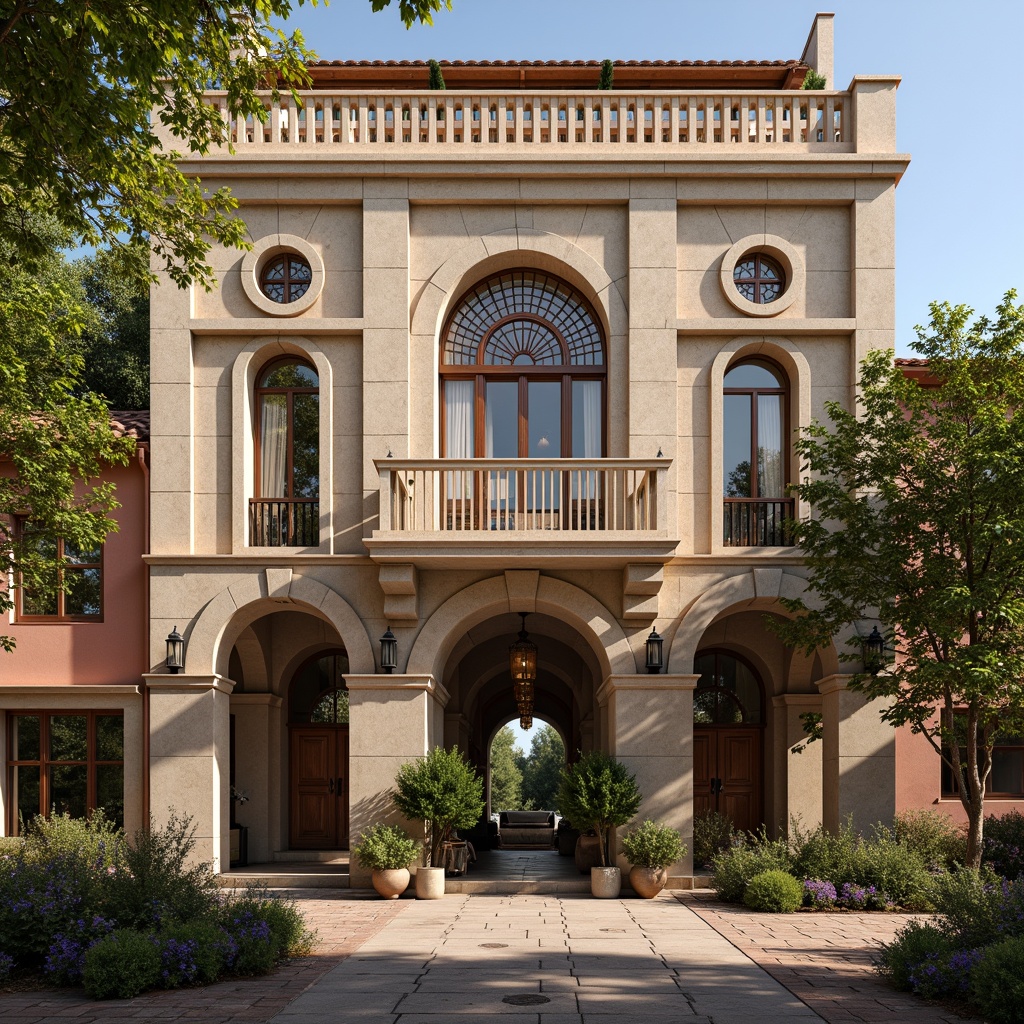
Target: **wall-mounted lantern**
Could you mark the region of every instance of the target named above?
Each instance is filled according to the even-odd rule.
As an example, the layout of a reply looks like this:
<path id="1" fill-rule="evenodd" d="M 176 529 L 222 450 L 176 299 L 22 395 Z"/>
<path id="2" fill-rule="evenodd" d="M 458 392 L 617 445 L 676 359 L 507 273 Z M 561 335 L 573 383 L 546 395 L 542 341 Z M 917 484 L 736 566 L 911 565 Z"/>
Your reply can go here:
<path id="1" fill-rule="evenodd" d="M 646 669 L 649 674 L 657 674 L 661 672 L 663 667 L 663 639 L 652 627 L 652 631 L 646 641 Z"/>
<path id="2" fill-rule="evenodd" d="M 178 674 L 184 670 L 184 638 L 179 634 L 176 625 L 166 639 L 166 653 L 165 666 L 171 674 Z"/>
<path id="3" fill-rule="evenodd" d="M 397 666 L 397 640 L 389 626 L 379 640 L 381 652 L 380 657 L 382 671 L 387 674 L 392 674 Z"/>

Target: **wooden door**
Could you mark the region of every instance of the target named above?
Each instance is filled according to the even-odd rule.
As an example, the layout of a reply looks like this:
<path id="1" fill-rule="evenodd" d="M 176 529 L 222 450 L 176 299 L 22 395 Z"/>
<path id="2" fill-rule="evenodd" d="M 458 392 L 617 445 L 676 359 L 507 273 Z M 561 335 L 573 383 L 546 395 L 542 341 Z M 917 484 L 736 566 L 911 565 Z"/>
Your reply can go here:
<path id="1" fill-rule="evenodd" d="M 293 727 L 290 731 L 290 846 L 294 849 L 343 849 L 348 840 L 348 726 L 313 726 L 309 727 Z"/>
<path id="2" fill-rule="evenodd" d="M 711 728 L 694 729 L 693 745 L 694 755 L 694 813 L 709 810 L 718 811 L 731 819 L 736 829 L 746 831 L 754 830 L 762 826 L 762 780 L 761 764 L 762 730 L 758 728 Z"/>

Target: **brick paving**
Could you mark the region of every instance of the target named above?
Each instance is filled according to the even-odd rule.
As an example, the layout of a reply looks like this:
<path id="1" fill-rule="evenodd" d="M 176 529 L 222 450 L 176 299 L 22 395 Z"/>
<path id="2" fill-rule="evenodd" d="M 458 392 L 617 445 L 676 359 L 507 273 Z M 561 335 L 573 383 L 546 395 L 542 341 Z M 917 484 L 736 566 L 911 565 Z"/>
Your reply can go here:
<path id="1" fill-rule="evenodd" d="M 290 961 L 265 977 L 230 980 L 202 988 L 149 992 L 129 1001 L 92 1001 L 81 990 L 68 989 L 24 992 L 0 992 L 0 1017 L 7 1024 L 101 1024 L 116 1021 L 196 1021 L 205 1024 L 226 1024 L 233 1021 L 262 1022 L 268 1021 L 412 904 L 412 900 L 384 901 L 371 894 L 341 890 L 297 890 L 288 894 L 297 901 L 309 927 L 317 931 L 319 942 L 311 955 Z"/>
<path id="2" fill-rule="evenodd" d="M 961 1024 L 974 1019 L 891 988 L 876 975 L 871 962 L 881 943 L 890 942 L 909 918 L 905 915 L 830 913 L 767 915 L 715 901 L 710 893 L 677 893 L 676 898 L 831 1024 L 873 1024 L 884 1021 L 902 1024 Z"/>

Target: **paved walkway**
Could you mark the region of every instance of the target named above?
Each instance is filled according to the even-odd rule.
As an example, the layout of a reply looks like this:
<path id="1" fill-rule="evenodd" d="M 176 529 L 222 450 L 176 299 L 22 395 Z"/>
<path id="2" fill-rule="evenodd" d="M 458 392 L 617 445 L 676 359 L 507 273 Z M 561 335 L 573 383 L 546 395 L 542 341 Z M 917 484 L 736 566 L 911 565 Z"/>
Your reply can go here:
<path id="1" fill-rule="evenodd" d="M 200 989 L 149 993 L 129 1002 L 91 1002 L 79 990 L 0 994 L 0 1019 L 13 1024 L 173 1020 L 226 1024 L 230 1021 L 272 1021 L 276 1024 L 490 1024 L 497 1016 L 503 1024 L 649 1024 L 671 1019 L 690 1024 L 875 1024 L 883 1019 L 901 1024 L 947 1024 L 961 1019 L 948 1011 L 895 992 L 876 979 L 869 961 L 878 941 L 890 939 L 906 917 L 843 914 L 757 915 L 691 894 L 662 895 L 653 900 L 596 901 L 589 896 L 497 895 L 449 895 L 440 901 L 383 901 L 358 892 L 293 892 L 322 941 L 315 955 L 291 962 L 269 977 L 226 982 Z"/>

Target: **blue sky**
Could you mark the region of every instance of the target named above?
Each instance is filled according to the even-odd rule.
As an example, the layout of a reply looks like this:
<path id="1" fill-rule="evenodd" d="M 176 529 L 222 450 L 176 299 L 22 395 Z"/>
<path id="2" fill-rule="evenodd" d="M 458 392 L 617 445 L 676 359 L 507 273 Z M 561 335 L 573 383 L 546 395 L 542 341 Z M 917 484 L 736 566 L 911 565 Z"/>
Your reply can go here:
<path id="1" fill-rule="evenodd" d="M 728 4 L 673 0 L 454 0 L 454 12 L 438 14 L 433 27 L 402 28 L 395 8 L 373 15 L 368 0 L 332 0 L 329 7 L 301 8 L 288 24 L 301 28 L 309 44 L 325 59 L 798 59 L 816 10 L 835 11 L 836 83 L 843 90 L 855 74 L 899 74 L 904 78 L 898 93 L 898 146 L 914 159 L 897 192 L 897 354 L 909 355 L 915 324 L 927 322 L 929 302 L 943 298 L 990 314 L 1005 291 L 1014 286 L 1024 295 L 1024 141 L 1024 75 L 1024 4 L 1017 0 L 976 0 L 972 4 L 947 0 L 840 0 L 832 4 L 731 0 Z"/>

